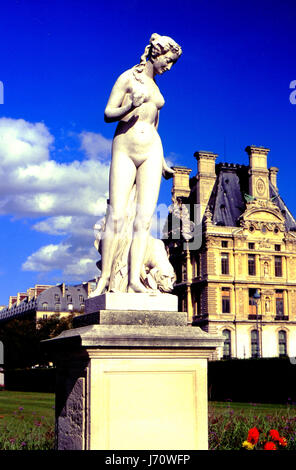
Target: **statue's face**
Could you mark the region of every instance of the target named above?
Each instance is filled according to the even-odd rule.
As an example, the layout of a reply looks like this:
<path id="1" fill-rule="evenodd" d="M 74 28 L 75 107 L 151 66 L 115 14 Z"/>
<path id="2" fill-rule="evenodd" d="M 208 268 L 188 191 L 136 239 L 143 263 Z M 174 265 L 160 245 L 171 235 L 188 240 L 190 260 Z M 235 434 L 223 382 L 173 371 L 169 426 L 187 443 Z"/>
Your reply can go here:
<path id="1" fill-rule="evenodd" d="M 153 65 L 155 74 L 160 74 L 160 75 L 169 70 L 170 70 L 173 65 L 178 59 L 178 55 L 172 52 L 168 51 L 168 52 L 159 56 L 154 58 L 154 60 Z"/>

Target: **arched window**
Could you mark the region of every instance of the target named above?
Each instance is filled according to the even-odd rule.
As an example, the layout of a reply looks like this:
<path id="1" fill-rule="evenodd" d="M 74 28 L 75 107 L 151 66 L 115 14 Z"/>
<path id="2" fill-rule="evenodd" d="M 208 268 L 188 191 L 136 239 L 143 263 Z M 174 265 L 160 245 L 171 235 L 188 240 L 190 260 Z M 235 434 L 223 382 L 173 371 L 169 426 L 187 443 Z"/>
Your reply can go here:
<path id="1" fill-rule="evenodd" d="M 278 333 L 279 354 L 279 356 L 287 356 L 287 336 L 286 331 L 282 330 L 281 329 Z"/>
<path id="2" fill-rule="evenodd" d="M 252 358 L 256 358 L 259 357 L 259 334 L 257 330 L 252 330 L 251 333 L 251 354 Z"/>
<path id="3" fill-rule="evenodd" d="M 46 311 L 48 310 L 48 303 L 46 302 L 45 301 L 42 305 L 43 310 Z"/>
<path id="4" fill-rule="evenodd" d="M 222 333 L 225 339 L 224 341 L 223 352 L 223 357 L 224 359 L 228 359 L 231 358 L 231 331 L 227 329 L 224 329 Z"/>

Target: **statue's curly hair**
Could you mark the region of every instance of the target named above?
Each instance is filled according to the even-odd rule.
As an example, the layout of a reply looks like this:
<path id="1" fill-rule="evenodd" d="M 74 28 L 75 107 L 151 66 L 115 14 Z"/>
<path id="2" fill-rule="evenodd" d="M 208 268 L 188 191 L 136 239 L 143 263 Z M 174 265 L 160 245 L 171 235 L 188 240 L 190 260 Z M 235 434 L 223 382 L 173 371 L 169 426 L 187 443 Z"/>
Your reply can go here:
<path id="1" fill-rule="evenodd" d="M 141 77 L 140 75 L 143 70 L 147 60 L 151 58 L 155 58 L 170 51 L 177 55 L 179 59 L 182 53 L 182 48 L 171 38 L 167 36 L 162 36 L 154 32 L 151 36 L 149 43 L 145 48 L 144 52 L 140 59 L 140 63 L 133 67 L 133 72 L 134 78 L 142 83 Z"/>

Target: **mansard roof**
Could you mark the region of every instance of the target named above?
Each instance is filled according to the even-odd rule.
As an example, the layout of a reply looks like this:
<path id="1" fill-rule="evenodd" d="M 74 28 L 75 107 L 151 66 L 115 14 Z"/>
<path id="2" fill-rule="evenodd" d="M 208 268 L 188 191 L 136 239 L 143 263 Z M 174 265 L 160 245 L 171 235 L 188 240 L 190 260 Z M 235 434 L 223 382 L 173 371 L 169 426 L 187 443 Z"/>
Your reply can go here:
<path id="1" fill-rule="evenodd" d="M 238 226 L 240 217 L 246 209 L 246 205 L 248 196 L 249 176 L 248 172 L 249 167 L 244 165 L 225 163 L 216 164 L 216 172 L 217 176 L 209 202 L 208 206 L 213 215 L 212 221 L 215 225 L 226 226 Z M 285 219 L 286 231 L 296 230 L 296 220 L 292 215 L 276 189 L 270 181 L 269 185 L 270 193 L 270 198 L 279 208 Z"/>

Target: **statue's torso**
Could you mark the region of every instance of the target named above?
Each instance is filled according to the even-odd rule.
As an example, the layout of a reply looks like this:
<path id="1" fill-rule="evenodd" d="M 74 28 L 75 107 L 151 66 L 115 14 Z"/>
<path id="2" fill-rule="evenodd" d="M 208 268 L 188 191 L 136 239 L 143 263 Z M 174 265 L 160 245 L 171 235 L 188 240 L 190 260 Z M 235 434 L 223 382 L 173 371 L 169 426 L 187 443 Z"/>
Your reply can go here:
<path id="1" fill-rule="evenodd" d="M 151 154 L 152 146 L 158 154 L 162 157 L 162 144 L 156 128 L 159 111 L 164 104 L 164 99 L 160 92 L 158 87 L 153 80 L 145 76 L 141 77 L 142 83 L 134 78 L 131 72 L 126 94 L 121 105 L 123 106 L 131 99 L 132 94 L 145 95 L 145 100 L 141 105 L 133 110 L 119 122 L 115 134 L 113 145 L 114 149 L 118 148 L 127 153 L 131 158 L 135 159 L 135 164 L 139 164 Z"/>

